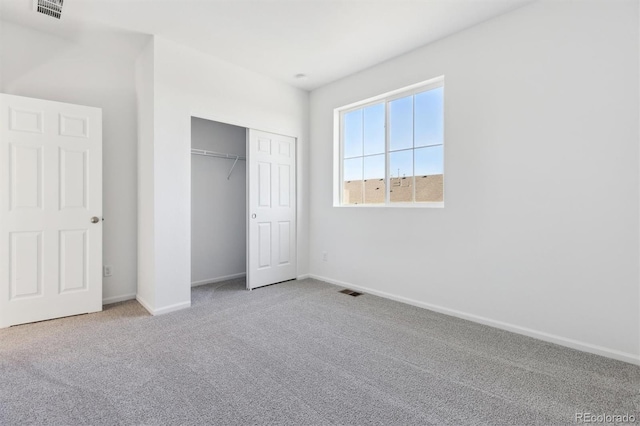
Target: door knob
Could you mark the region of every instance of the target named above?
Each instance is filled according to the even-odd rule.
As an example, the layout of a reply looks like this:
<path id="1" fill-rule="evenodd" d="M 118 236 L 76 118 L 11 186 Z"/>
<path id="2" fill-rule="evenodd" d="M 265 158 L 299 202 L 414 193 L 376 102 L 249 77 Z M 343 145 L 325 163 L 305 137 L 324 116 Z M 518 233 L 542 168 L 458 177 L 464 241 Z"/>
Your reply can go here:
<path id="1" fill-rule="evenodd" d="M 254 213 L 254 214 L 251 215 L 251 218 L 254 219 L 258 216 Z"/>
<path id="2" fill-rule="evenodd" d="M 99 218 L 94 216 L 94 217 L 91 218 L 91 223 L 93 223 L 94 224 L 99 222 L 100 220 Z"/>

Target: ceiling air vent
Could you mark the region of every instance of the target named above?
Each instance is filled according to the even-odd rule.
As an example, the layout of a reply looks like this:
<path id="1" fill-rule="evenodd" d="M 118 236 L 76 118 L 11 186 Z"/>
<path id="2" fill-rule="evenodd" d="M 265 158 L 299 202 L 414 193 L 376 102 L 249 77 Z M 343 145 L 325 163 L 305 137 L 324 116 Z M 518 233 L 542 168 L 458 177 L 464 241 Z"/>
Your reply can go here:
<path id="1" fill-rule="evenodd" d="M 34 5 L 37 12 L 59 19 L 61 18 L 62 8 L 64 0 L 34 0 Z"/>

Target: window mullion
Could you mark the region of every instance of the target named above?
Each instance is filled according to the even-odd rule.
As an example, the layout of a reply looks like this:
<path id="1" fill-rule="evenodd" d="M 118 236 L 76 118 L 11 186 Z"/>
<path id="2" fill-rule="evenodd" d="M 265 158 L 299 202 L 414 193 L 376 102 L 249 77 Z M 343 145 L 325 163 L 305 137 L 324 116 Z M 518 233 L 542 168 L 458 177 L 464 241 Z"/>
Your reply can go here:
<path id="1" fill-rule="evenodd" d="M 389 114 L 389 102 L 385 100 L 385 205 L 390 205 L 390 192 L 391 188 L 390 179 L 390 137 Z"/>
<path id="2" fill-rule="evenodd" d="M 416 123 L 415 114 L 415 100 L 416 96 L 414 94 L 412 97 L 412 148 L 412 167 L 413 171 L 412 184 L 412 202 L 416 201 L 416 177 L 415 169 L 416 171 L 415 154 L 415 121 Z"/>
<path id="3" fill-rule="evenodd" d="M 339 153 L 340 157 L 339 184 L 339 201 L 341 205 L 344 204 L 344 164 L 345 160 L 344 151 L 344 117 L 345 113 L 341 112 L 339 116 L 340 122 L 339 124 L 340 128 L 339 132 L 340 134 L 340 140 Z"/>
<path id="4" fill-rule="evenodd" d="M 364 154 L 365 132 L 365 108 L 362 108 L 361 131 L 361 148 L 362 146 L 361 155 L 361 165 L 362 163 L 361 170 L 361 195 L 362 193 L 361 200 L 362 204 L 367 204 L 365 194 L 365 188 L 364 165 Z"/>

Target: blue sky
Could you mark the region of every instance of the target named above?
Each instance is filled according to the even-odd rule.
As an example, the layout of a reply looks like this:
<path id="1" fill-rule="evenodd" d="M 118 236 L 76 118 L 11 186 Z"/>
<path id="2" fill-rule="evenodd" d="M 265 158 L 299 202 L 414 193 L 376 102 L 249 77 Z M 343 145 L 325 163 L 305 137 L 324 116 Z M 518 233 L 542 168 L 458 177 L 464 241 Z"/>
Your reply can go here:
<path id="1" fill-rule="evenodd" d="M 415 175 L 442 174 L 443 168 L 443 88 L 437 88 L 416 95 L 398 99 L 389 103 L 390 147 L 390 169 L 391 177 L 404 176 L 413 176 L 414 152 L 415 154 Z M 344 180 L 354 180 L 380 178 L 385 178 L 385 161 L 384 157 L 385 143 L 385 134 L 384 123 L 385 117 L 384 102 L 344 114 Z"/>

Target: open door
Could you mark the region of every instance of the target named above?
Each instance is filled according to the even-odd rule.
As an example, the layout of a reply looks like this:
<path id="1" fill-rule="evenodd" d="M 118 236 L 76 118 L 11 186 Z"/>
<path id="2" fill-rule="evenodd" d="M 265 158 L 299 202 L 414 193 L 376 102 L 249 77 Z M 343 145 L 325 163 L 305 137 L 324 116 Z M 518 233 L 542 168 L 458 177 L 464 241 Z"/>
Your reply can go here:
<path id="1" fill-rule="evenodd" d="M 296 278 L 297 269 L 296 264 L 296 148 L 295 138 L 249 129 L 248 133 L 247 184 L 248 191 L 247 276 L 247 288 L 251 289 Z"/>
<path id="2" fill-rule="evenodd" d="M 0 327 L 98 311 L 102 309 L 102 114 L 101 109 L 43 100 L 0 94 Z"/>

